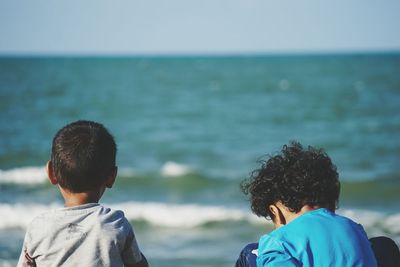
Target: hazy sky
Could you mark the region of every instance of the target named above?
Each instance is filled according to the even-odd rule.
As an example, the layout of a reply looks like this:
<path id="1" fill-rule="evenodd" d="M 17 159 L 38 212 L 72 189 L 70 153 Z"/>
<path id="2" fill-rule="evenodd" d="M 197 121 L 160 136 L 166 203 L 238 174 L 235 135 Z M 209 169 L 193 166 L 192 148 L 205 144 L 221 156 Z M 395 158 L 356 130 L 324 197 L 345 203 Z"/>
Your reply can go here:
<path id="1" fill-rule="evenodd" d="M 44 54 L 141 54 L 250 53 L 360 51 L 393 50 L 400 51 L 400 0 L 291 0 L 197 0 L 146 0 L 142 1 L 128 0 L 0 0 L 0 54 Z"/>

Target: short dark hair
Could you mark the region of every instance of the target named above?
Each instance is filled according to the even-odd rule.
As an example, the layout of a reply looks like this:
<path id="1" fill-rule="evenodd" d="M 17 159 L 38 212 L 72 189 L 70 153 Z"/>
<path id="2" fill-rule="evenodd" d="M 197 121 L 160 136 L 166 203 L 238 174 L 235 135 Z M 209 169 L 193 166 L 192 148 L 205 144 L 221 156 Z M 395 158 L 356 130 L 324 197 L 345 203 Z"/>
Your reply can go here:
<path id="1" fill-rule="evenodd" d="M 86 192 L 99 188 L 114 171 L 116 163 L 116 145 L 113 137 L 103 125 L 97 122 L 80 120 L 67 125 L 58 131 L 53 140 L 51 158 L 53 171 L 56 176 L 61 187 L 75 193 Z"/>
<path id="2" fill-rule="evenodd" d="M 310 146 L 305 150 L 300 143 L 293 141 L 288 145 L 284 145 L 279 155 L 271 156 L 266 160 L 261 162 L 261 168 L 253 171 L 248 179 L 244 180 L 241 184 L 242 191 L 249 196 L 252 211 L 258 216 L 273 219 L 273 215 L 268 207 L 280 201 L 283 204 L 292 212 L 299 212 L 304 205 L 325 207 L 333 211 L 337 208 L 340 191 L 340 184 L 336 167 L 332 162 L 328 155 L 322 150 Z"/>

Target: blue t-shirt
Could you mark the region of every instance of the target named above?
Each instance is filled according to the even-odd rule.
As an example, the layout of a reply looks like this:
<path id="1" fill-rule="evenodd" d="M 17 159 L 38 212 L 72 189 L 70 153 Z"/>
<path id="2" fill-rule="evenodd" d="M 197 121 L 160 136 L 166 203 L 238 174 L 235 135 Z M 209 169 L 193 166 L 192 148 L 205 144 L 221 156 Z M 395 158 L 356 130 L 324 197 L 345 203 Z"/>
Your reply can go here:
<path id="1" fill-rule="evenodd" d="M 376 267 L 377 265 L 369 240 L 362 226 L 345 217 L 336 214 L 326 209 L 322 208 L 304 214 L 285 225 L 260 238 L 258 251 L 257 264 L 258 267 L 289 266 L 315 266 L 326 267 L 330 266 L 345 267 Z"/>

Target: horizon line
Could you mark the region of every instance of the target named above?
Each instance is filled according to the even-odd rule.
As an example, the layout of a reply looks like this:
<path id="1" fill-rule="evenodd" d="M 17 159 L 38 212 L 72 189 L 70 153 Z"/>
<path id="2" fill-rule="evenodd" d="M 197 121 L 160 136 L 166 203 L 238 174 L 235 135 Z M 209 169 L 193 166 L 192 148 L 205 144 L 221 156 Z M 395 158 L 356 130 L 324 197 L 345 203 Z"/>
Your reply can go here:
<path id="1" fill-rule="evenodd" d="M 147 58 L 158 57 L 162 58 L 177 57 L 185 57 L 189 58 L 194 57 L 258 57 L 289 56 L 324 56 L 335 55 L 339 56 L 344 55 L 371 55 L 400 54 L 400 48 L 396 49 L 380 49 L 358 50 L 326 50 L 282 51 L 266 51 L 248 52 L 244 51 L 232 52 L 175 52 L 171 53 L 165 52 L 143 52 L 139 53 L 121 52 L 122 53 L 114 52 L 102 52 L 98 53 L 94 52 L 5 52 L 0 52 L 0 58 L 11 58 L 9 57 L 18 58 L 29 57 L 33 58 L 46 57 L 64 58 L 85 57 L 104 58 L 113 57 L 117 58 L 121 57 L 132 58 Z"/>

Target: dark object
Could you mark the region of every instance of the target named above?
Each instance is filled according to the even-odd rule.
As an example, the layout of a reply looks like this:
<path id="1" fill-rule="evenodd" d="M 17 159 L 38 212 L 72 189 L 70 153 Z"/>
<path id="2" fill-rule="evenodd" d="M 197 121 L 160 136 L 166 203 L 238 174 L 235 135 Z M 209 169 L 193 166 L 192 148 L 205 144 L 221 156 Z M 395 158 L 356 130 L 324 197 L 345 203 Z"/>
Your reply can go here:
<path id="1" fill-rule="evenodd" d="M 378 264 L 378 267 L 400 267 L 400 253 L 399 248 L 393 240 L 387 237 L 381 236 L 379 237 L 375 237 L 370 239 L 371 244 Z"/>
<path id="2" fill-rule="evenodd" d="M 251 243 L 247 245 L 246 245 L 241 252 L 239 257 L 236 262 L 235 267 L 257 267 L 256 261 L 257 255 L 251 252 L 254 250 L 257 250 L 258 248 L 258 243 Z"/>

